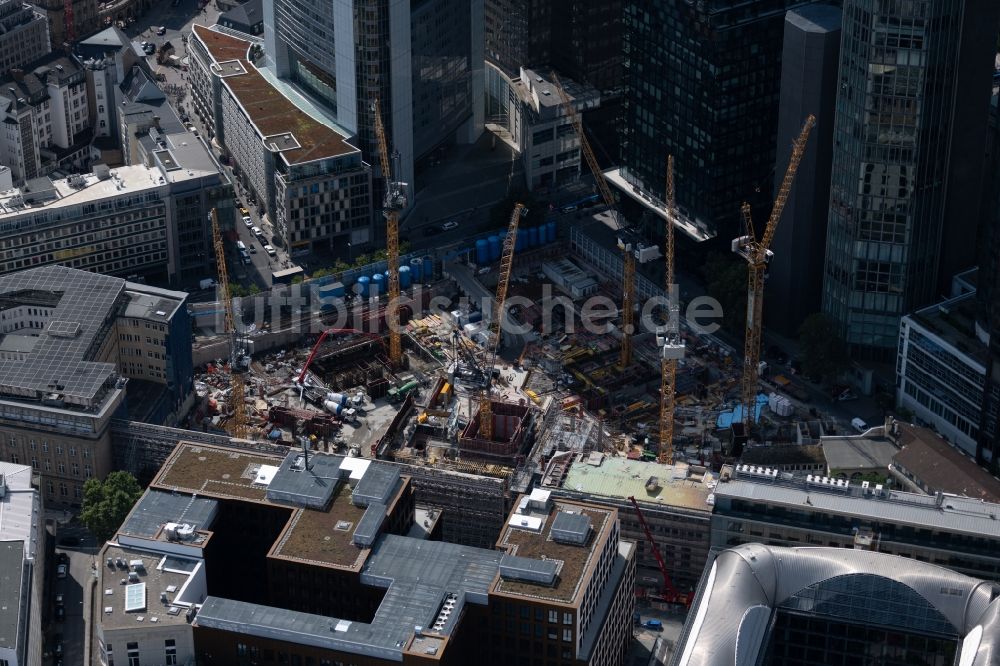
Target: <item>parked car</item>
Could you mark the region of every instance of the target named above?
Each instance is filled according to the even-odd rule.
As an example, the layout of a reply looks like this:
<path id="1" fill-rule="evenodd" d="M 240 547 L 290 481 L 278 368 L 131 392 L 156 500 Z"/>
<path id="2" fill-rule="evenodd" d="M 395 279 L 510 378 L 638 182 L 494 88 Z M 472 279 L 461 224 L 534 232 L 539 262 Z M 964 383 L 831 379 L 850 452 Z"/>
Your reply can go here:
<path id="1" fill-rule="evenodd" d="M 253 254 L 257 253 L 257 249 L 256 246 L 251 244 L 249 248 L 249 252 L 252 254 Z"/>
<path id="2" fill-rule="evenodd" d="M 54 650 L 54 654 L 58 656 L 63 654 L 63 638 L 61 634 L 56 634 L 54 638 L 55 645 Z"/>
<path id="3" fill-rule="evenodd" d="M 242 216 L 247 217 L 249 216 L 249 210 L 245 207 L 240 206 L 239 210 Z"/>
<path id="4" fill-rule="evenodd" d="M 165 35 L 166 31 L 166 30 L 165 26 L 158 26 L 155 31 L 156 35 L 161 36 Z"/>
<path id="5" fill-rule="evenodd" d="M 453 220 L 449 220 L 448 222 L 444 223 L 441 227 L 443 231 L 451 230 L 457 228 L 459 225 L 457 221 Z"/>
<path id="6" fill-rule="evenodd" d="M 246 227 L 250 228 L 254 227 L 252 219 L 248 216 L 243 216 L 242 220 Z"/>
<path id="7" fill-rule="evenodd" d="M 57 554 L 57 563 L 64 564 L 69 564 L 69 557 L 67 553 L 62 552 Z"/>
<path id="8" fill-rule="evenodd" d="M 61 622 L 65 620 L 65 607 L 61 605 L 56 607 L 55 612 L 55 619 L 57 622 Z"/>
<path id="9" fill-rule="evenodd" d="M 62 606 L 64 603 L 64 594 L 62 593 L 57 593 L 55 596 L 55 604 L 58 606 Z"/>
<path id="10" fill-rule="evenodd" d="M 276 256 L 276 250 L 269 244 L 265 245 L 264 244 L 264 249 L 267 254 L 272 257 Z"/>
<path id="11" fill-rule="evenodd" d="M 140 44 L 142 49 L 146 55 L 153 55 L 155 52 L 155 45 L 149 42 L 144 41 Z"/>
<path id="12" fill-rule="evenodd" d="M 261 238 L 263 234 L 262 230 L 258 227 L 254 225 L 251 229 L 253 234 L 258 238 Z"/>
<path id="13" fill-rule="evenodd" d="M 68 566 L 65 564 L 59 564 L 56 570 L 57 578 L 66 578 L 68 573 Z"/>

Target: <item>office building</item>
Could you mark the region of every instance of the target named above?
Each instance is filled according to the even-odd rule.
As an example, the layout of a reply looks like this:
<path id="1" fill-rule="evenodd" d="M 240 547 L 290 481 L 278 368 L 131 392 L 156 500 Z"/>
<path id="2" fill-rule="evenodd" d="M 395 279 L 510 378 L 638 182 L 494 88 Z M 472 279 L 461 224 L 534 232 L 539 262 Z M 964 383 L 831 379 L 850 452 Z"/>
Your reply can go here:
<path id="1" fill-rule="evenodd" d="M 91 139 L 86 80 L 83 66 L 74 57 L 56 54 L 33 63 L 24 70 L 13 70 L 9 78 L 0 83 L 0 107 L 3 111 L 4 130 L 0 139 L 0 153 L 5 164 L 11 168 L 15 184 L 22 185 L 27 181 L 50 173 L 55 169 L 80 167 L 88 162 Z"/>
<path id="2" fill-rule="evenodd" d="M 51 51 L 49 43 L 49 27 L 45 15 L 31 4 L 17 0 L 1 0 L 0 5 L 0 71 L 5 73 L 25 66 L 44 57 Z"/>
<path id="3" fill-rule="evenodd" d="M 839 60 L 841 9 L 832 5 L 814 4 L 788 11 L 785 20 L 775 164 L 773 189 L 777 191 L 787 169 L 792 145 L 808 115 L 816 116 L 816 125 L 812 131 L 772 244 L 774 256 L 769 265 L 769 278 L 766 284 L 766 301 L 771 304 L 780 303 L 780 307 L 765 307 L 764 314 L 768 327 L 788 336 L 796 336 L 799 327 L 807 316 L 819 310 L 822 299 L 823 268 L 832 158 L 834 114 Z"/>
<path id="4" fill-rule="evenodd" d="M 277 0 L 264 5 L 266 70 L 318 103 L 320 113 L 327 114 L 353 137 L 369 165 L 378 163 L 372 101 L 378 99 L 391 147 L 399 153 L 397 180 L 414 185 L 414 162 L 444 144 L 474 142 L 483 129 L 483 0 L 410 0 L 375 6 L 355 0 L 338 0 L 331 2 Z"/>
<path id="5" fill-rule="evenodd" d="M 174 653 L 178 662 L 339 663 L 392 664 L 522 663 L 534 657 L 564 664 L 622 665 L 630 633 L 634 563 L 634 544 L 619 541 L 615 510 L 550 498 L 546 492 L 522 498 L 500 534 L 495 550 L 425 540 L 426 532 L 413 528 L 414 508 L 411 480 L 398 466 L 368 460 L 291 450 L 286 456 L 180 442 L 101 558 L 100 588 L 113 590 L 103 598 L 97 633 L 102 663 L 134 657 L 156 663 Z M 496 648 L 486 655 L 480 647 L 488 643 Z"/>
<path id="6" fill-rule="evenodd" d="M 128 394 L 129 410 L 170 424 L 170 415 L 181 416 L 193 388 L 190 327 L 184 294 L 157 289 L 108 276 L 57 266 L 45 266 L 0 276 L 0 319 L 3 335 L 0 346 L 0 457 L 7 462 L 31 465 L 42 478 L 42 491 L 48 505 L 80 505 L 85 480 L 104 477 L 111 469 L 110 419 L 126 415 L 126 384 L 136 382 Z"/>
<path id="7" fill-rule="evenodd" d="M 245 34 L 259 37 L 263 35 L 263 0 L 248 0 L 223 12 L 218 17 L 217 24 L 225 28 L 231 29 Z"/>
<path id="8" fill-rule="evenodd" d="M 900 323 L 896 369 L 897 379 L 897 405 L 910 411 L 922 423 L 929 425 L 966 454 L 976 457 L 985 389 L 989 349 L 975 336 L 976 296 L 972 293 L 945 300 L 902 317 Z M 992 460 L 992 451 L 984 451 L 980 453 L 986 462 Z"/>
<path id="9" fill-rule="evenodd" d="M 976 463 L 975 458 L 963 452 L 936 433 L 926 428 L 895 422 L 896 441 L 902 447 L 894 456 L 889 471 L 896 485 L 904 490 L 934 495 L 939 492 L 959 495 L 994 503 L 1000 503 L 1000 481 Z"/>
<path id="10" fill-rule="evenodd" d="M 357 248 L 373 242 L 373 220 L 371 204 L 371 173 L 360 152 L 335 125 L 319 121 L 322 116 L 306 112 L 261 74 L 247 56 L 252 43 L 200 26 L 195 26 L 188 44 L 193 54 L 192 67 L 202 69 L 197 76 L 212 87 L 201 94 L 212 101 L 217 137 L 231 157 L 244 187 L 252 190 L 268 214 L 275 230 L 275 242 L 287 248 L 291 255 L 309 254 L 314 252 L 347 254 L 347 247 Z"/>
<path id="11" fill-rule="evenodd" d="M 580 140 L 571 121 L 567 116 L 560 94 L 552 82 L 550 72 L 521 69 L 518 76 L 510 77 L 495 65 L 487 64 L 487 88 L 490 99 L 489 105 L 496 117 L 505 119 L 503 130 L 514 148 L 521 155 L 526 185 L 532 190 L 575 182 L 579 179 L 583 160 L 580 150 Z M 578 114 L 600 106 L 600 96 L 594 88 L 578 84 L 566 78 L 560 78 L 563 88 Z"/>
<path id="12" fill-rule="evenodd" d="M 553 458 L 540 486 L 558 496 L 614 508 L 618 511 L 622 537 L 637 542 L 636 595 L 655 596 L 660 594 L 664 584 L 658 564 L 630 498 L 635 498 L 651 531 L 669 572 L 673 585 L 683 593 L 692 591 L 697 584 L 709 553 L 712 505 L 708 501 L 715 476 L 701 468 L 679 463 L 671 467 L 619 457 L 605 457 L 599 454 L 575 460 L 572 453 Z"/>
<path id="13" fill-rule="evenodd" d="M 620 91 L 622 68 L 622 0 L 595 3 L 584 0 L 485 0 L 485 55 L 488 62 L 512 78 L 517 76 L 522 68 L 541 69 L 545 66 L 551 66 L 571 79 L 595 88 L 605 96 Z"/>
<path id="14" fill-rule="evenodd" d="M 985 155 L 991 86 L 1000 5 L 989 0 L 918 1 L 901 5 L 845 0 L 824 281 L 823 310 L 832 317 L 855 357 L 887 361 L 897 347 L 900 317 L 929 303 L 946 286 L 945 280 L 974 263 L 976 226 L 984 188 Z"/>
<path id="15" fill-rule="evenodd" d="M 715 550 L 756 542 L 774 546 L 865 548 L 939 565 L 967 575 L 1000 582 L 1000 527 L 995 517 L 1000 514 L 1000 505 L 973 498 L 938 493 L 933 496 L 887 489 L 883 484 L 813 475 L 788 479 L 771 469 L 739 465 L 723 469 L 719 485 L 714 489 L 711 546 Z"/>
<path id="16" fill-rule="evenodd" d="M 738 236 L 741 203 L 752 203 L 756 219 L 766 219 L 771 199 L 778 115 L 782 44 L 786 10 L 807 4 L 806 0 L 727 0 L 711 3 L 679 3 L 672 0 L 625 0 L 623 29 L 624 75 L 618 177 L 610 181 L 625 193 L 640 192 L 639 203 L 658 210 L 649 203 L 664 200 L 667 155 L 674 155 L 676 202 L 682 215 L 695 221 L 706 235 L 728 239 Z"/>
<path id="17" fill-rule="evenodd" d="M 32 467 L 0 461 L 0 590 L 0 662 L 12 666 L 41 666 L 44 641 L 42 633 L 46 560 L 45 536 L 41 498 L 38 491 L 32 484 Z"/>
<path id="18" fill-rule="evenodd" d="M 787 548 L 750 544 L 724 550 L 706 568 L 700 589 L 670 663 L 674 666 L 720 666 L 736 663 L 763 663 L 781 666 L 804 664 L 917 663 L 933 666 L 992 666 L 1000 641 L 1000 586 L 955 572 L 943 567 L 875 552 L 826 548 Z"/>

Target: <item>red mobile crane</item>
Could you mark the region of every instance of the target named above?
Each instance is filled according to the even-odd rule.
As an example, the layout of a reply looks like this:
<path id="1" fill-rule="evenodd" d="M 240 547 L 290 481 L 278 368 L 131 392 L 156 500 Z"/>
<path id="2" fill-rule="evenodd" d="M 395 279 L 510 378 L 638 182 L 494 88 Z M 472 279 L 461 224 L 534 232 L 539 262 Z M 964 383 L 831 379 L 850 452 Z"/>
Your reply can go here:
<path id="1" fill-rule="evenodd" d="M 687 594 L 682 594 L 677 591 L 673 584 L 662 556 L 658 547 L 645 520 L 642 512 L 634 496 L 631 496 L 627 499 L 632 503 L 647 540 L 650 545 L 662 575 L 664 584 L 661 595 L 661 600 L 667 603 L 682 604 L 689 607 L 690 600 Z"/>
<path id="2" fill-rule="evenodd" d="M 373 339 L 381 343 L 384 347 L 385 343 L 381 336 L 374 333 L 364 331 L 350 328 L 339 329 L 335 328 L 324 330 L 313 347 L 296 381 L 299 386 L 303 385 L 308 369 L 310 365 L 317 353 L 322 342 L 331 334 L 337 334 L 341 333 L 348 334 L 359 334 Z"/>

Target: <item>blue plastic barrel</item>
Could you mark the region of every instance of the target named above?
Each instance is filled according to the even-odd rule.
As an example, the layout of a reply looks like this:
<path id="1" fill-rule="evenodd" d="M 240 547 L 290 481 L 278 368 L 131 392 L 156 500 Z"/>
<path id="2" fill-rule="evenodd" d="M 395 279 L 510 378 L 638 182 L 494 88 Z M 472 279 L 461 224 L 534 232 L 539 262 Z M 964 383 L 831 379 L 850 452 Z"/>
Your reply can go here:
<path id="1" fill-rule="evenodd" d="M 408 289 L 411 285 L 411 271 L 409 266 L 404 265 L 399 268 L 399 280 L 401 289 Z"/>
<path id="2" fill-rule="evenodd" d="M 490 255 L 488 240 L 484 239 L 478 239 L 475 244 L 475 251 L 476 263 L 482 265 L 488 264 L 490 261 L 489 255 Z"/>
<path id="3" fill-rule="evenodd" d="M 429 282 L 434 278 L 434 258 L 430 255 L 425 255 L 423 259 L 422 281 Z"/>
<path id="4" fill-rule="evenodd" d="M 557 232 L 557 223 L 553 220 L 546 223 L 546 242 L 551 243 L 555 241 Z"/>
<path id="5" fill-rule="evenodd" d="M 496 235 L 488 237 L 489 249 L 489 262 L 496 261 L 499 259 L 501 251 L 501 244 L 500 237 Z"/>
<path id="6" fill-rule="evenodd" d="M 422 273 L 422 260 L 418 258 L 412 258 L 409 263 L 412 280 L 418 283 L 423 280 Z"/>
<path id="7" fill-rule="evenodd" d="M 339 298 L 345 296 L 345 286 L 343 283 L 338 281 L 339 282 L 334 282 L 328 285 L 332 290 L 332 295 Z"/>
<path id="8" fill-rule="evenodd" d="M 519 231 L 517 234 L 515 244 L 515 252 L 519 252 L 524 249 L 527 243 L 527 229 L 519 229 Z"/>
<path id="9" fill-rule="evenodd" d="M 368 298 L 369 290 L 371 279 L 368 275 L 362 275 L 357 279 L 356 286 L 356 293 L 362 297 Z"/>
<path id="10" fill-rule="evenodd" d="M 386 277 L 384 273 L 377 273 L 372 277 L 371 286 L 373 296 L 380 296 L 386 294 Z"/>
<path id="11" fill-rule="evenodd" d="M 532 227 L 527 230 L 528 232 L 528 247 L 530 248 L 535 247 L 539 245 L 539 233 L 537 227 Z"/>

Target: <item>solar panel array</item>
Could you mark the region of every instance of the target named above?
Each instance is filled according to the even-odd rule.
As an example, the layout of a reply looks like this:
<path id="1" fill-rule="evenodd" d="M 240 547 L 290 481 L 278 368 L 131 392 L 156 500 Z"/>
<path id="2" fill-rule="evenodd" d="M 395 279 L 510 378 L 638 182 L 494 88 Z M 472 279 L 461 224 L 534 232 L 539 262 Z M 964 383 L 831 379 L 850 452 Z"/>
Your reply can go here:
<path id="1" fill-rule="evenodd" d="M 0 385 L 43 393 L 57 393 L 86 401 L 93 400 L 115 369 L 113 363 L 96 363 L 85 359 L 96 336 L 101 334 L 104 323 L 115 315 L 115 308 L 124 291 L 125 280 L 60 266 L 44 266 L 0 277 L 0 298 L 13 292 L 32 290 L 60 295 L 59 300 L 51 317 L 56 328 L 39 336 L 39 341 L 24 360 L 0 360 Z M 78 332 L 67 338 L 74 324 Z"/>

